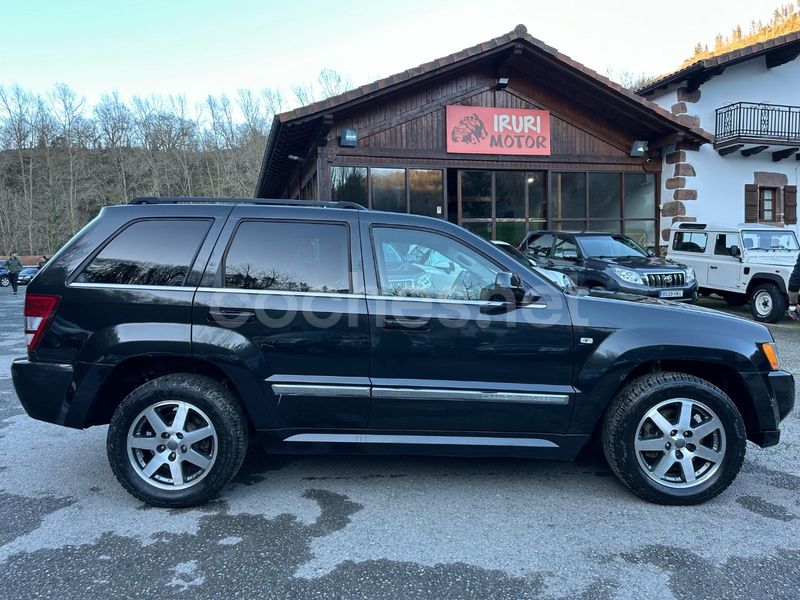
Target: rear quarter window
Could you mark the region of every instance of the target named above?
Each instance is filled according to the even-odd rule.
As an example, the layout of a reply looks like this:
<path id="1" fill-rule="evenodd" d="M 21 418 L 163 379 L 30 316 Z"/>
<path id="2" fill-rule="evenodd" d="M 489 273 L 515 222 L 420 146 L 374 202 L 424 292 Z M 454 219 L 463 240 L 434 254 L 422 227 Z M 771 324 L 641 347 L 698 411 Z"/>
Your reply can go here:
<path id="1" fill-rule="evenodd" d="M 160 219 L 137 221 L 117 233 L 88 264 L 74 281 L 81 283 L 150 286 L 178 286 L 182 285 L 191 264 L 211 225 L 211 221 L 206 219 Z"/>
<path id="2" fill-rule="evenodd" d="M 708 234 L 703 232 L 680 231 L 675 233 L 672 245 L 672 250 L 676 251 L 702 253 L 706 250 Z"/>

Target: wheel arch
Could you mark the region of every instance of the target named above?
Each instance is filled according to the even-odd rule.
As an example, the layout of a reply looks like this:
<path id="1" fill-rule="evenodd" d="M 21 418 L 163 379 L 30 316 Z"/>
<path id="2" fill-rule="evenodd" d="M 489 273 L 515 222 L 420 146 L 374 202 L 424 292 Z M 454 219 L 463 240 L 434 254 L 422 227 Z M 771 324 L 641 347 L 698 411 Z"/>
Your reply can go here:
<path id="1" fill-rule="evenodd" d="M 108 424 L 112 416 L 121 403 L 132 391 L 146 382 L 165 375 L 181 373 L 188 373 L 206 376 L 220 383 L 233 394 L 242 407 L 251 435 L 255 429 L 242 393 L 234 382 L 222 369 L 210 362 L 191 358 L 168 356 L 136 356 L 119 363 L 106 378 L 95 397 L 86 417 L 85 427 Z"/>
<path id="2" fill-rule="evenodd" d="M 643 362 L 633 368 L 619 380 L 618 384 L 611 394 L 607 397 L 601 413 L 597 419 L 591 435 L 592 440 L 598 440 L 609 407 L 614 399 L 624 387 L 634 380 L 644 375 L 658 371 L 682 373 L 695 376 L 710 383 L 718 388 L 729 397 L 739 411 L 744 422 L 748 439 L 753 439 L 761 429 L 758 416 L 752 399 L 748 392 L 748 388 L 738 371 L 729 365 L 724 363 L 695 361 L 675 359 L 666 359 Z"/>
<path id="3" fill-rule="evenodd" d="M 786 282 L 784 280 L 780 275 L 771 273 L 764 273 L 760 272 L 752 275 L 749 282 L 748 281 L 747 292 L 748 296 L 751 296 L 756 287 L 765 283 L 772 283 L 776 285 L 783 294 L 787 294 Z"/>

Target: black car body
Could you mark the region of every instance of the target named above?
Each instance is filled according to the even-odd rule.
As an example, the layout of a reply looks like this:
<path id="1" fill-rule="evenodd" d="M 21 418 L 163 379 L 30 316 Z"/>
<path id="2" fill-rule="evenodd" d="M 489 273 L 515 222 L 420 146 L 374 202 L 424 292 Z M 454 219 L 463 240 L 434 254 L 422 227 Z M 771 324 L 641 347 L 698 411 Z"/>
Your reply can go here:
<path id="1" fill-rule="evenodd" d="M 577 286 L 603 289 L 666 299 L 694 302 L 697 298 L 697 283 L 693 268 L 665 259 L 657 257 L 623 234 L 587 231 L 534 231 L 527 234 L 520 246 L 522 252 L 543 267 L 567 274 Z"/>
<path id="2" fill-rule="evenodd" d="M 490 243 L 450 223 L 431 218 L 347 208 L 266 204 L 150 199 L 149 203 L 107 208 L 56 255 L 29 284 L 26 299 L 27 356 L 12 364 L 13 383 L 25 410 L 34 418 L 78 429 L 109 423 L 108 452 L 117 479 L 136 497 L 158 506 L 187 506 L 206 500 L 231 479 L 243 458 L 249 432 L 258 436 L 270 452 L 301 453 L 326 452 L 514 456 L 573 459 L 592 438 L 601 437 L 612 468 L 633 491 L 652 501 L 680 504 L 701 502 L 720 493 L 734 479 L 744 456 L 745 437 L 764 447 L 778 443 L 780 422 L 794 405 L 794 377 L 779 368 L 769 331 L 761 325 L 694 307 L 631 296 L 625 301 L 589 295 L 585 290 L 562 290 Z M 673 421 L 681 430 L 663 431 Z"/>

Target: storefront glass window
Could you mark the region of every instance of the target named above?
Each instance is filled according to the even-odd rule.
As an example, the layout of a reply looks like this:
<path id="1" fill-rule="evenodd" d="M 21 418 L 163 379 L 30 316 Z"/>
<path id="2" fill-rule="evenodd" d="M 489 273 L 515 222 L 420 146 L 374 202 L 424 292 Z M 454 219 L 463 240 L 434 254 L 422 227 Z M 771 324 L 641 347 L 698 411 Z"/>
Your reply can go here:
<path id="1" fill-rule="evenodd" d="M 337 202 L 354 202 L 366 206 L 368 202 L 367 189 L 367 169 L 360 167 L 331 167 L 331 193 L 332 201 Z"/>
<path id="2" fill-rule="evenodd" d="M 507 242 L 515 246 L 515 247 L 519 245 L 524 237 L 526 232 L 525 221 L 511 222 L 504 222 L 498 221 L 496 224 L 496 239 Z"/>
<path id="3" fill-rule="evenodd" d="M 443 172 L 439 170 L 431 170 L 409 169 L 409 176 L 410 213 L 441 218 L 443 217 Z"/>
<path id="4" fill-rule="evenodd" d="M 537 171 L 524 174 L 526 179 L 529 215 L 530 221 L 545 220 L 547 217 L 546 186 L 546 171 Z M 531 224 L 529 229 L 542 229 Z"/>
<path id="5" fill-rule="evenodd" d="M 407 213 L 405 175 L 405 169 L 372 168 L 371 170 L 372 202 L 371 208 L 377 210 Z"/>
<path id="6" fill-rule="evenodd" d="M 461 177 L 462 209 L 462 219 L 479 218 L 492 218 L 492 172 L 464 171 Z"/>
<path id="7" fill-rule="evenodd" d="M 588 199 L 589 218 L 617 219 L 621 217 L 621 205 L 622 201 L 621 186 L 621 173 L 589 173 L 588 178 L 589 201 Z"/>
<path id="8" fill-rule="evenodd" d="M 655 216 L 655 174 L 635 173 L 634 174 L 624 174 L 625 186 L 625 218 L 653 219 Z"/>
<path id="9" fill-rule="evenodd" d="M 550 193 L 551 219 L 585 218 L 586 208 L 586 173 L 551 173 Z"/>
<path id="10" fill-rule="evenodd" d="M 495 177 L 496 218 L 501 219 L 510 218 L 519 219 L 524 219 L 525 215 L 525 173 L 517 171 L 497 171 Z"/>

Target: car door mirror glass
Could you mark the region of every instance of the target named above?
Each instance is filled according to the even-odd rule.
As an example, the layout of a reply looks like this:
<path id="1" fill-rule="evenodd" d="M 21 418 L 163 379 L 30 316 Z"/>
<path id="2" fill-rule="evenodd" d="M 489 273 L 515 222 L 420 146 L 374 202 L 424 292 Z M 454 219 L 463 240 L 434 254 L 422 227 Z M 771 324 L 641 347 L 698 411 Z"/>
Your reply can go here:
<path id="1" fill-rule="evenodd" d="M 576 261 L 578 259 L 578 255 L 577 251 L 573 250 L 564 250 L 562 256 L 563 259 L 566 260 Z"/>

